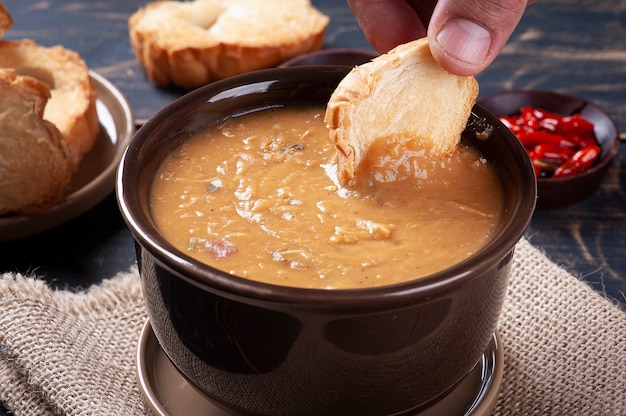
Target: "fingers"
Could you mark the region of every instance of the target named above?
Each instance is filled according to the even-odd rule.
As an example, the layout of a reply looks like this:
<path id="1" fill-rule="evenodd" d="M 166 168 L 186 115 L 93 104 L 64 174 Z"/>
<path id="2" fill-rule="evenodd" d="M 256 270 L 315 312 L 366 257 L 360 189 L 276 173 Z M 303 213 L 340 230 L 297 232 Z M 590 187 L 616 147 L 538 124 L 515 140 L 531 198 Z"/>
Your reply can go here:
<path id="1" fill-rule="evenodd" d="M 440 0 L 433 13 L 428 30 L 429 44 L 433 55 L 440 65 L 450 72 L 460 75 L 474 75 L 485 69 L 495 58 L 504 46 L 521 18 L 527 5 L 528 0 Z"/>
<path id="2" fill-rule="evenodd" d="M 526 6 L 537 0 L 438 0 L 359 0 L 347 0 L 365 36 L 372 46 L 382 53 L 400 44 L 428 35 L 431 52 L 440 65 L 450 72 L 459 75 L 475 75 L 482 71 L 494 60 L 506 43 L 524 13 Z"/>
<path id="3" fill-rule="evenodd" d="M 368 42 L 379 52 L 383 53 L 400 44 L 426 36 L 426 23 L 434 6 L 434 1 L 419 1 L 409 2 L 405 0 L 347 0 L 349 5 L 353 12 Z M 423 21 L 420 16 L 427 16 Z M 425 6 L 426 12 L 421 11 Z"/>

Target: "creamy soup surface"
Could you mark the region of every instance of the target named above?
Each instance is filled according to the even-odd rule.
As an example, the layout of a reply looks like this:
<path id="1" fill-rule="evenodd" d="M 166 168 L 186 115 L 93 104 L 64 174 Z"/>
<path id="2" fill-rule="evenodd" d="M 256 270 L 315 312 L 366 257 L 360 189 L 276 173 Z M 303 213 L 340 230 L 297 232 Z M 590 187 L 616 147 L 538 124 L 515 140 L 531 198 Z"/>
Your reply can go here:
<path id="1" fill-rule="evenodd" d="M 159 230 L 174 245 L 198 260 L 238 276 L 280 285 L 327 289 L 360 288 L 392 284 L 425 276 L 447 268 L 469 257 L 489 241 L 501 218 L 503 199 L 501 185 L 494 170 L 475 149 L 461 146 L 455 154 L 443 160 L 434 160 L 419 149 L 413 149 L 401 138 L 390 139 L 373 147 L 359 181 L 347 187 L 340 187 L 336 178 L 336 152 L 323 121 L 324 108 L 268 109 L 234 118 L 185 142 L 164 161 L 154 180 L 151 192 L 151 209 Z"/>

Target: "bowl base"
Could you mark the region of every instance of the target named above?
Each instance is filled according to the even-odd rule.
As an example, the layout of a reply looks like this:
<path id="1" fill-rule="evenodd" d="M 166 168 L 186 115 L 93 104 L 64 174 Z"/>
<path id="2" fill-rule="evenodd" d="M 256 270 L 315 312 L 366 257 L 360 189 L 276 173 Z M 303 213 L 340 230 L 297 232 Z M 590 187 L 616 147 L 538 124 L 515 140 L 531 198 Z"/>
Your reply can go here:
<path id="1" fill-rule="evenodd" d="M 221 408 L 189 383 L 178 371 L 161 348 L 148 320 L 143 329 L 138 343 L 137 358 L 137 372 L 140 390 L 144 400 L 146 411 L 154 416 L 228 416 L 233 414 Z M 488 347 L 472 371 L 448 394 L 439 401 L 428 408 L 420 410 L 415 416 L 450 415 L 487 416 L 491 414 L 501 385 L 503 372 L 503 350 L 499 334 L 496 332 Z"/>

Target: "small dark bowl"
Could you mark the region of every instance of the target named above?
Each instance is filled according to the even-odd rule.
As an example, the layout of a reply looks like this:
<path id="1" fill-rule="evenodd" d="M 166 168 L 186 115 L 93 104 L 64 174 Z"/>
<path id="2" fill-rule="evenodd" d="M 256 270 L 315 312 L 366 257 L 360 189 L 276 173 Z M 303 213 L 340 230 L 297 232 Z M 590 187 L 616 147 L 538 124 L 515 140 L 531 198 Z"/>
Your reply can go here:
<path id="1" fill-rule="evenodd" d="M 478 103 L 498 117 L 519 113 L 522 107 L 528 105 L 562 115 L 580 114 L 594 124 L 594 132 L 601 148 L 601 154 L 599 159 L 592 167 L 585 171 L 568 177 L 556 178 L 538 178 L 538 190 L 537 209 L 558 209 L 580 202 L 594 193 L 599 186 L 611 163 L 619 151 L 619 131 L 615 122 L 604 110 L 584 99 L 555 92 L 536 90 L 513 90 L 492 94 L 479 99 Z"/>
<path id="2" fill-rule="evenodd" d="M 139 271 L 150 321 L 160 346 L 191 383 L 222 406 L 244 414 L 269 415 L 389 415 L 412 414 L 442 397 L 471 371 L 492 339 L 505 295 L 514 249 L 532 217 L 537 187 L 530 162 L 516 137 L 488 112 L 476 105 L 463 139 L 477 146 L 499 171 L 505 194 L 505 211 L 493 241 L 469 259 L 437 274 L 397 285 L 355 290 L 315 290 L 271 285 L 240 278 L 204 265 L 171 246 L 160 234 L 151 217 L 149 198 L 150 186 L 158 166 L 171 151 L 194 134 L 233 116 L 273 106 L 290 106 L 313 103 L 323 106 L 350 67 L 309 66 L 259 71 L 207 85 L 175 101 L 153 117 L 136 133 L 121 162 L 116 183 L 119 206 L 136 242 Z M 476 132 L 492 125 L 491 138 L 478 141 Z"/>
<path id="3" fill-rule="evenodd" d="M 287 61 L 280 65 L 280 67 L 287 67 L 313 65 L 343 65 L 353 67 L 367 62 L 379 55 L 378 53 L 370 50 L 362 49 L 340 49 L 325 49 L 305 54 L 300 55 Z"/>

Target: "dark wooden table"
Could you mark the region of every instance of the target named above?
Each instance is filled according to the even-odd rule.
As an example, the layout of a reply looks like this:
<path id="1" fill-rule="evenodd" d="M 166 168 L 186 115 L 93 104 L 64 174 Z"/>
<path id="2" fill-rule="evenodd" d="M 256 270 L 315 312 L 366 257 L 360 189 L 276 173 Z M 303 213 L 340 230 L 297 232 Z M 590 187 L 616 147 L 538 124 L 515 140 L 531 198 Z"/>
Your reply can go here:
<path id="1" fill-rule="evenodd" d="M 580 2 L 572 3 L 568 0 L 544 0 L 529 9 L 503 52 L 492 66 L 478 77 L 483 95 L 507 89 L 530 88 L 560 91 L 589 99 L 607 110 L 615 119 L 621 131 L 626 131 L 626 1 Z M 184 92 L 176 89 L 157 89 L 147 81 L 142 69 L 136 62 L 128 41 L 127 20 L 130 14 L 148 1 L 126 0 L 88 1 L 54 0 L 43 2 L 27 0 L 4 0 L 16 23 L 4 38 L 12 39 L 31 38 L 43 45 L 61 44 L 80 53 L 90 68 L 108 79 L 127 97 L 140 124 Z M 626 306 L 626 142 L 622 142 L 618 156 L 599 190 L 586 201 L 562 210 L 536 212 L 527 234 L 533 244 L 545 250 L 549 258 L 562 265 L 609 298 Z M 33 237 L 0 245 L 0 272 L 8 271 L 38 274 L 56 287 L 76 289 L 85 288 L 132 266 L 135 262 L 132 238 L 119 213 L 115 197 L 114 192 L 88 212 L 57 228 Z M 320 10 L 332 17 L 325 41 L 325 48 L 369 48 L 346 4 L 340 0 L 313 0 Z"/>
<path id="2" fill-rule="evenodd" d="M 560 91 L 589 99 L 604 108 L 613 116 L 621 130 L 626 132 L 626 20 L 626 1 L 582 2 L 574 4 L 566 0 L 545 0 L 529 8 L 506 48 L 493 65 L 478 77 L 483 95 L 507 89 L 530 88 Z M 44 2 L 17 0 L 4 0 L 16 23 L 4 37 L 10 39 L 31 38 L 43 45 L 61 44 L 80 53 L 90 68 L 110 80 L 128 99 L 139 123 L 151 117 L 156 111 L 184 93 L 176 89 L 158 89 L 148 82 L 141 67 L 137 64 L 129 44 L 127 28 L 128 16 L 148 1 L 126 0 L 88 1 L 55 0 Z M 535 245 L 544 249 L 548 256 L 610 298 L 626 306 L 626 143 L 622 142 L 619 155 L 599 190 L 586 201 L 562 210 L 535 213 L 527 235 Z M 35 272 L 56 287 L 83 288 L 131 267 L 135 262 L 132 238 L 121 218 L 113 193 L 85 214 L 57 228 L 33 237 L 0 245 L 0 271 Z M 332 18 L 325 42 L 325 48 L 370 48 L 360 31 L 349 8 L 341 0 L 313 0 L 319 9 Z"/>

